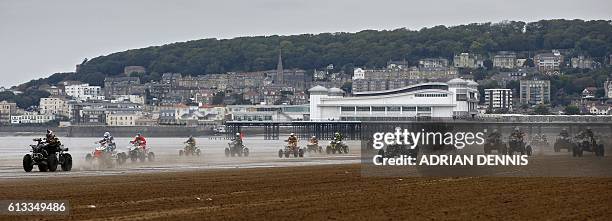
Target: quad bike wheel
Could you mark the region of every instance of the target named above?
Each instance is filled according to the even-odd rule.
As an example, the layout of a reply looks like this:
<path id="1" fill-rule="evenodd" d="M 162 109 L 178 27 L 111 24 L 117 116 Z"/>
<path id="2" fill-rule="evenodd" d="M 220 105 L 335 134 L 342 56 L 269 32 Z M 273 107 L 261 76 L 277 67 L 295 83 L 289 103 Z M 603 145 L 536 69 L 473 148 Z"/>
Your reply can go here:
<path id="1" fill-rule="evenodd" d="M 146 158 L 146 155 L 143 153 L 139 153 L 138 156 L 139 154 L 138 158 L 140 162 L 145 162 Z"/>
<path id="2" fill-rule="evenodd" d="M 278 157 L 281 158 L 282 158 L 284 154 L 282 149 L 281 148 L 278 152 Z"/>
<path id="3" fill-rule="evenodd" d="M 153 152 L 149 152 L 147 157 L 149 162 L 153 162 L 155 160 L 155 156 Z"/>
<path id="4" fill-rule="evenodd" d="M 59 156 L 63 158 L 63 160 L 61 166 L 62 171 L 71 171 L 72 167 L 72 158 L 70 154 L 66 153 L 61 156 Z"/>
<path id="5" fill-rule="evenodd" d="M 230 156 L 230 149 L 229 148 L 225 148 L 225 156 L 228 157 Z"/>
<path id="6" fill-rule="evenodd" d="M 25 172 L 31 172 L 33 168 L 33 163 L 32 156 L 29 154 L 25 154 L 23 158 L 23 167 Z"/>
<path id="7" fill-rule="evenodd" d="M 93 158 L 92 154 L 88 153 L 85 157 L 86 162 L 91 162 Z"/>
<path id="8" fill-rule="evenodd" d="M 53 154 L 50 154 L 47 159 L 47 166 L 49 171 L 51 172 L 55 172 L 57 170 L 58 162 L 57 156 L 54 152 Z"/>
<path id="9" fill-rule="evenodd" d="M 524 152 L 528 155 L 526 156 L 531 156 L 532 155 L 532 151 L 533 151 L 531 146 L 530 145 L 526 147 L 526 151 Z"/>
<path id="10" fill-rule="evenodd" d="M 298 152 L 298 156 L 300 157 L 304 157 L 304 150 L 303 149 L 299 149 Z"/>
<path id="11" fill-rule="evenodd" d="M 583 155 L 583 150 L 581 146 L 579 145 L 575 145 L 573 149 L 572 147 L 572 155 L 575 157 L 582 157 Z"/>
<path id="12" fill-rule="evenodd" d="M 42 163 L 41 163 L 37 165 L 40 172 L 47 172 L 48 170 L 46 164 Z"/>
<path id="13" fill-rule="evenodd" d="M 326 147 L 326 152 L 327 154 L 331 154 L 332 152 L 332 148 L 329 146 Z"/>

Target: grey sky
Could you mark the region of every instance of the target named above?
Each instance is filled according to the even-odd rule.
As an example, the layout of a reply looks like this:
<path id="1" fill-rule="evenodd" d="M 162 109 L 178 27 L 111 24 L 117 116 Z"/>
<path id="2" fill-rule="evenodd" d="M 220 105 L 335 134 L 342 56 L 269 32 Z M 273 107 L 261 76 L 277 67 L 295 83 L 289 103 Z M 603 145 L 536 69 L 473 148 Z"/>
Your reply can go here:
<path id="1" fill-rule="evenodd" d="M 232 0 L 210 1 L 182 0 L 173 1 L 149 0 L 109 0 L 97 1 L 75 0 L 0 0 L 0 86 L 11 86 L 58 72 L 74 71 L 75 65 L 85 59 L 123 50 L 204 38 L 230 38 L 240 36 L 333 32 L 344 31 L 353 32 L 365 29 L 393 29 L 403 27 L 414 29 L 434 26 L 439 24 L 452 25 L 479 22 L 510 20 L 535 21 L 542 19 L 560 18 L 573 19 L 612 19 L 612 0 L 498 0 L 377 0 L 373 1 L 339 0 Z"/>

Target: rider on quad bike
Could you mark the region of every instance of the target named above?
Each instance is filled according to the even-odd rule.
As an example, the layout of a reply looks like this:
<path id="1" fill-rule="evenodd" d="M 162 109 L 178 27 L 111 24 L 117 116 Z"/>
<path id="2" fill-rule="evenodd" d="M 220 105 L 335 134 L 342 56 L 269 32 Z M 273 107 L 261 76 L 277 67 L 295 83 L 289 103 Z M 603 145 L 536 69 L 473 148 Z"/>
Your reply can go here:
<path id="1" fill-rule="evenodd" d="M 338 143 L 342 141 L 343 139 L 342 133 L 341 135 L 339 132 L 336 132 L 334 135 L 334 141 Z"/>
<path id="2" fill-rule="evenodd" d="M 294 133 L 291 133 L 287 141 L 288 141 L 288 145 L 293 148 L 297 147 L 298 143 L 298 140 L 297 135 L 296 137 Z"/>
<path id="3" fill-rule="evenodd" d="M 589 146 L 597 146 L 597 143 L 593 132 L 591 128 L 592 127 L 587 127 L 586 129 L 579 132 L 575 137 L 578 142 L 579 140 L 579 145 Z"/>
<path id="4" fill-rule="evenodd" d="M 133 141 L 129 142 L 131 143 L 134 144 L 138 144 L 144 151 L 146 148 L 146 139 L 139 133 L 137 133 L 137 134 Z"/>
<path id="5" fill-rule="evenodd" d="M 242 146 L 243 142 L 242 137 L 240 133 L 236 133 L 234 138 L 232 140 L 235 144 L 237 146 Z"/>
<path id="6" fill-rule="evenodd" d="M 501 141 L 501 133 L 496 129 L 495 129 L 488 135 L 488 139 L 492 141 L 498 142 Z"/>
<path id="7" fill-rule="evenodd" d="M 194 149 L 195 149 L 196 145 L 196 141 L 194 137 L 191 135 L 190 135 L 187 141 L 183 142 L 188 145 L 189 148 Z"/>
<path id="8" fill-rule="evenodd" d="M 111 152 L 115 150 L 116 148 L 115 141 L 114 143 L 114 138 L 115 137 L 111 136 L 110 132 L 105 132 L 103 136 L 102 140 L 98 141 L 101 145 L 105 145 L 108 147 L 107 150 L 109 152 Z"/>
<path id="9" fill-rule="evenodd" d="M 564 138 L 568 138 L 569 136 L 569 134 L 566 128 L 563 128 L 559 134 L 560 137 Z"/>
<path id="10" fill-rule="evenodd" d="M 318 138 L 317 140 L 316 136 L 312 136 L 309 140 L 309 143 L 314 145 L 318 145 Z"/>
<path id="11" fill-rule="evenodd" d="M 512 138 L 513 138 L 518 141 L 522 142 L 523 141 L 524 133 L 521 131 L 520 131 L 519 127 L 515 127 L 513 132 L 512 132 L 510 136 L 512 140 Z"/>
<path id="12" fill-rule="evenodd" d="M 589 127 L 588 127 L 584 130 L 579 132 L 576 136 L 577 139 L 581 140 L 585 140 L 589 141 L 593 144 L 596 145 L 596 140 L 595 142 L 594 134 L 591 128 Z"/>
<path id="13" fill-rule="evenodd" d="M 45 141 L 46 143 L 45 148 L 50 152 L 55 152 L 55 150 L 59 150 L 61 143 L 59 140 L 51 130 L 47 130 L 46 132 Z"/>

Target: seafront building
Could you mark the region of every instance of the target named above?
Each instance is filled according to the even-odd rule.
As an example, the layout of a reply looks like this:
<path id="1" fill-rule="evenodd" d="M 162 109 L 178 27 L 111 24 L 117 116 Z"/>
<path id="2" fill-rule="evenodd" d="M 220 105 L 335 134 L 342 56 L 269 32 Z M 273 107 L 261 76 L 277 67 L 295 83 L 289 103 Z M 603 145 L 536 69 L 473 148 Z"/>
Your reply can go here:
<path id="1" fill-rule="evenodd" d="M 356 120 L 360 121 L 379 120 L 408 120 L 421 117 L 432 118 L 451 118 L 477 115 L 478 94 L 476 82 L 456 78 L 446 82 L 432 82 L 417 84 L 390 90 L 355 92 L 351 97 L 338 88 L 327 88 L 320 86 L 316 86 L 310 89 L 310 121 L 335 121 Z"/>

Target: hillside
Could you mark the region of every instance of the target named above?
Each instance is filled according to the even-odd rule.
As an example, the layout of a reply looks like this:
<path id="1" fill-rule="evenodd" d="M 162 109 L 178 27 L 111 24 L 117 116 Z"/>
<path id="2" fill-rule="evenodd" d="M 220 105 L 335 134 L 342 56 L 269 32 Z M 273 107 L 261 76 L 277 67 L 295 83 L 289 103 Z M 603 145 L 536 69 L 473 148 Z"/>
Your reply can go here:
<path id="1" fill-rule="evenodd" d="M 452 59 L 453 55 L 463 52 L 475 53 L 489 58 L 498 51 L 515 51 L 524 57 L 533 56 L 535 52 L 548 52 L 552 49 L 560 49 L 566 58 L 581 55 L 592 57 L 596 62 L 604 64 L 608 55 L 612 54 L 612 22 L 603 20 L 590 21 L 576 20 L 543 20 L 536 22 L 509 21 L 498 23 L 478 23 L 448 27 L 440 26 L 415 30 L 400 29 L 379 31 L 375 30 L 366 30 L 355 33 L 328 33 L 285 36 L 268 36 L 242 37 L 231 39 L 203 39 L 119 52 L 86 60 L 81 64 L 78 73 L 56 73 L 49 77 L 30 81 L 16 88 L 25 93 L 17 96 L 7 92 L 0 93 L 0 99 L 17 101 L 20 107 L 35 105 L 40 97 L 45 97 L 45 93 L 37 90 L 40 85 L 53 85 L 66 80 L 74 80 L 101 86 L 105 77 L 122 74 L 124 66 L 138 65 L 146 67 L 148 73 L 140 77 L 142 82 L 160 79 L 162 73 L 170 72 L 197 75 L 231 72 L 268 70 L 276 68 L 278 52 L 282 47 L 284 67 L 311 70 L 333 64 L 336 69 L 351 73 L 354 67 L 366 67 L 370 68 L 383 67 L 390 60 L 407 60 L 415 65 L 420 58 L 437 57 Z M 596 86 L 600 87 L 610 73 L 611 67 L 593 71 L 586 70 L 564 70 L 565 75 L 560 77 L 542 77 L 551 80 L 551 91 L 557 92 L 562 88 L 561 93 L 554 97 L 552 103 L 566 105 L 586 87 Z M 477 80 L 490 77 L 493 71 L 480 69 L 473 71 L 462 71 L 462 73 L 472 73 Z M 481 89 L 491 86 L 483 85 Z"/>
<path id="2" fill-rule="evenodd" d="M 271 69 L 276 66 L 278 50 L 282 47 L 285 67 L 310 70 L 332 64 L 338 69 L 350 69 L 357 66 L 380 67 L 390 60 L 406 59 L 412 62 L 424 57 L 440 57 L 451 58 L 455 53 L 468 52 L 486 55 L 490 53 L 503 50 L 514 51 L 535 51 L 555 49 L 570 49 L 574 52 L 589 55 L 601 60 L 612 51 L 612 25 L 610 21 L 557 20 L 544 20 L 530 23 L 514 21 L 493 24 L 489 23 L 460 25 L 451 27 L 441 26 L 426 28 L 416 31 L 404 29 L 386 31 L 366 30 L 355 33 L 331 33 L 278 36 L 241 37 L 232 39 L 204 39 L 124 51 L 94 58 L 83 63 L 76 76 L 68 74 L 58 74 L 42 81 L 52 83 L 64 79 L 79 80 L 100 86 L 104 77 L 122 73 L 124 66 L 137 65 L 146 67 L 149 75 L 146 79 L 157 79 L 161 73 L 170 72 L 185 73 L 197 75 L 235 71 L 253 71 Z M 23 86 L 31 86 L 41 82 L 31 82 Z"/>

